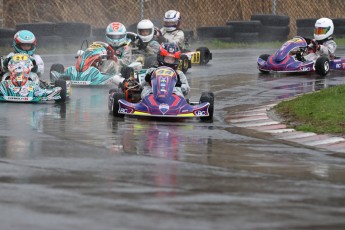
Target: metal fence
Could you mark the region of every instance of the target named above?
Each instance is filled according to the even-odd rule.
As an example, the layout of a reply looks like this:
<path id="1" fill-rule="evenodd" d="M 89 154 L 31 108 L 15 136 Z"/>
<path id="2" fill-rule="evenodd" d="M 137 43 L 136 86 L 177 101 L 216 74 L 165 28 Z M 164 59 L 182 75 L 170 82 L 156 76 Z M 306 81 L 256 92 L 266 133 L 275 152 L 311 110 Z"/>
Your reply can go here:
<path id="1" fill-rule="evenodd" d="M 4 28 L 15 28 L 15 24 L 22 23 L 45 22 L 81 22 L 90 24 L 94 28 L 105 28 L 111 21 L 119 21 L 123 23 L 127 26 L 137 23 L 142 17 L 151 19 L 158 24 L 161 23 L 165 11 L 172 9 L 180 10 L 182 17 L 182 25 L 183 29 L 196 31 L 196 28 L 203 26 L 224 26 L 229 21 L 237 21 L 250 20 L 251 15 L 256 14 L 269 14 L 286 15 L 290 17 L 290 35 L 296 35 L 296 19 L 325 17 L 334 18 L 345 18 L 345 0 L 325 0 L 321 1 L 315 0 L 220 0 L 116 0 L 102 0 L 98 1 L 90 0 L 0 0 L 0 25 Z"/>

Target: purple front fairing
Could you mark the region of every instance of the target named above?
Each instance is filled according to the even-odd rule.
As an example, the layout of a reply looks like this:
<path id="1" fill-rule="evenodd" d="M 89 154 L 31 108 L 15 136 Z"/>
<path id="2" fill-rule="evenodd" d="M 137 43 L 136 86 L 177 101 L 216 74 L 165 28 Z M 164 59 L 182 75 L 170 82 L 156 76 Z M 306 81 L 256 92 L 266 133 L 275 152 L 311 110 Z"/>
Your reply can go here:
<path id="1" fill-rule="evenodd" d="M 282 62 L 289 54 L 291 51 L 297 48 L 306 48 L 307 46 L 307 44 L 304 38 L 302 37 L 297 36 L 284 43 L 280 49 L 273 55 L 273 61 L 276 63 Z"/>
<path id="2" fill-rule="evenodd" d="M 258 58 L 258 68 L 262 71 L 267 71 L 290 72 L 307 72 L 314 71 L 314 61 L 304 61 L 304 62 L 297 60 L 295 56 L 290 56 L 290 52 L 299 48 L 306 48 L 307 44 L 304 38 L 297 36 L 286 42 L 282 46 L 276 53 L 267 57 L 267 61 L 261 58 Z"/>

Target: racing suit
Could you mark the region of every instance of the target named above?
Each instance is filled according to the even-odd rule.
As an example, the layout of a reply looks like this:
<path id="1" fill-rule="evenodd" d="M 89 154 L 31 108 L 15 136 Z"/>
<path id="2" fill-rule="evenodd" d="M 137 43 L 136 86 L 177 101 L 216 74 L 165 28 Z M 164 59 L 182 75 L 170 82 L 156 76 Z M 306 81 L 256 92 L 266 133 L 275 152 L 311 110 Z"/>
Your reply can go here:
<path id="1" fill-rule="evenodd" d="M 132 50 L 130 46 L 126 43 L 125 45 L 118 47 L 112 47 L 111 53 L 108 56 L 107 60 L 104 61 L 101 67 L 101 72 L 106 73 L 111 75 L 118 74 L 119 74 L 122 67 L 130 64 L 132 60 Z"/>
<path id="2" fill-rule="evenodd" d="M 173 93 L 174 93 L 180 96 L 184 97 L 188 95 L 190 91 L 190 87 L 187 79 L 185 75 L 182 71 L 178 70 L 175 70 L 178 76 L 180 82 L 175 83 L 177 84 L 181 83 L 181 86 L 174 87 Z M 148 81 L 150 81 L 152 73 L 157 68 L 151 68 L 147 70 L 145 80 L 142 84 L 141 82 L 142 91 L 141 94 L 141 98 L 143 98 L 151 93 L 152 93 L 152 87 Z"/>
<path id="3" fill-rule="evenodd" d="M 147 68 L 155 64 L 157 55 L 158 54 L 160 49 L 160 45 L 157 41 L 153 40 L 150 41 L 144 44 L 144 47 L 138 47 L 139 49 L 139 55 L 135 58 L 137 62 L 141 62 L 144 67 L 145 65 L 145 61 L 143 60 L 149 57 L 153 57 L 151 58 L 154 59 L 153 63 L 149 62 L 151 63 L 145 68 Z"/>
<path id="4" fill-rule="evenodd" d="M 183 31 L 178 29 L 171 32 L 168 31 L 163 27 L 161 30 L 162 35 L 164 39 L 163 39 L 164 41 L 162 42 L 171 42 L 177 44 L 181 50 L 184 46 L 185 39 L 184 34 L 184 32 Z"/>
<path id="5" fill-rule="evenodd" d="M 310 47 L 314 50 L 305 56 L 306 61 L 307 60 L 315 60 L 319 57 L 321 56 L 325 56 L 332 60 L 335 56 L 335 51 L 337 47 L 337 45 L 335 41 L 334 41 L 332 37 L 330 37 L 326 39 L 321 41 L 311 42 Z"/>
<path id="6" fill-rule="evenodd" d="M 152 40 L 145 44 L 147 46 L 143 48 L 142 51 L 144 51 L 144 55 L 147 56 L 157 56 L 158 53 L 160 49 L 160 45 L 157 41 L 153 40 Z"/>

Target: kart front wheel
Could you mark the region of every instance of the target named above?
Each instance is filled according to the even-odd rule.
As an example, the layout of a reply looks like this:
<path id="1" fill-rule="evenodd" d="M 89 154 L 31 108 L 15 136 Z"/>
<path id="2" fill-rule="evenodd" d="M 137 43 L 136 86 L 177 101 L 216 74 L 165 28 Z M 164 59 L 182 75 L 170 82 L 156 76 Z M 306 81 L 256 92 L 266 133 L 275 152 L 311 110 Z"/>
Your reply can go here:
<path id="1" fill-rule="evenodd" d="M 119 114 L 119 99 L 124 99 L 125 97 L 124 93 L 115 92 L 113 96 L 112 112 L 114 117 L 124 117 L 124 114 Z"/>
<path id="2" fill-rule="evenodd" d="M 200 47 L 195 50 L 200 52 L 200 64 L 202 65 L 206 65 L 211 59 L 212 61 L 212 54 L 208 48 L 206 47 Z"/>
<path id="3" fill-rule="evenodd" d="M 56 102 L 63 103 L 66 101 L 67 97 L 67 89 L 66 82 L 65 80 L 61 80 L 59 79 L 55 81 L 55 87 L 61 87 L 60 96 L 61 98 L 56 100 Z"/>
<path id="4" fill-rule="evenodd" d="M 214 94 L 211 92 L 203 92 L 200 98 L 200 103 L 209 102 L 210 104 L 208 110 L 209 116 L 205 117 L 200 117 L 200 120 L 206 122 L 211 122 L 213 121 L 214 107 Z"/>
<path id="5" fill-rule="evenodd" d="M 263 54 L 259 56 L 259 59 L 261 59 L 267 62 L 268 59 L 270 55 L 268 54 Z M 266 70 L 259 69 L 260 72 L 266 74 L 270 72 L 268 71 L 264 71 Z"/>
<path id="6" fill-rule="evenodd" d="M 318 58 L 315 63 L 315 69 L 316 73 L 320 75 L 321 76 L 325 76 L 329 73 L 330 69 L 330 65 L 329 60 L 327 57 L 325 57 L 322 56 Z"/>
<path id="7" fill-rule="evenodd" d="M 52 74 L 52 71 L 55 71 L 62 74 L 63 72 L 64 74 L 64 66 L 61 64 L 53 64 L 50 69 L 50 81 L 53 82 L 56 80 L 56 76 L 53 75 L 55 74 Z"/>

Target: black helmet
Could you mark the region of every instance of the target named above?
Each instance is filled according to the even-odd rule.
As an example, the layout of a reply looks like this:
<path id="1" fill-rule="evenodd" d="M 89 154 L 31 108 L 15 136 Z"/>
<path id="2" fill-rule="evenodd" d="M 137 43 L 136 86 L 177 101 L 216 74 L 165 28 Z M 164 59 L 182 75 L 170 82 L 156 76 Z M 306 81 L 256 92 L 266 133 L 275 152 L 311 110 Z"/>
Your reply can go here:
<path id="1" fill-rule="evenodd" d="M 179 63 L 180 57 L 181 52 L 178 46 L 174 43 L 163 43 L 165 44 L 161 45 L 160 50 L 157 56 L 157 60 L 159 64 L 159 66 L 167 66 L 174 69 L 175 71 L 177 68 Z"/>

